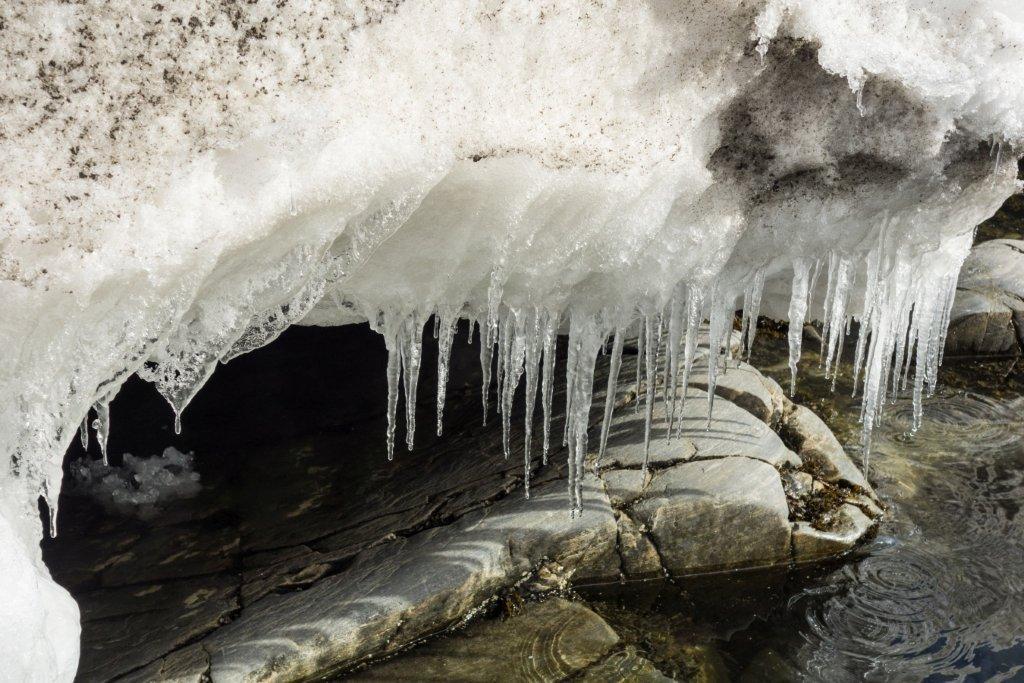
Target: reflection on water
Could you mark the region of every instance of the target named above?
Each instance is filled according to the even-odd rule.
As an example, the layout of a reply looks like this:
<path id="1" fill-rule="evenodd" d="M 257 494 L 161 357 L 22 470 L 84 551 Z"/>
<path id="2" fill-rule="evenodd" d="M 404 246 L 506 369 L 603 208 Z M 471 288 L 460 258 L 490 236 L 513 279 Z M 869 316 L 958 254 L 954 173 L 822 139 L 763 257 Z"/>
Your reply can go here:
<path id="1" fill-rule="evenodd" d="M 634 587 L 586 595 L 597 610 L 669 675 L 693 674 L 693 657 L 680 654 L 679 643 L 701 643 L 716 652 L 722 663 L 717 675 L 737 680 L 1024 680 L 1024 522 L 1018 513 L 1024 497 L 1024 395 L 1006 376 L 988 384 L 963 367 L 946 370 L 946 387 L 975 386 L 977 394 L 949 387 L 924 402 L 922 427 L 911 435 L 912 406 L 901 400 L 890 406 L 876 436 L 871 459 L 871 479 L 890 510 L 878 536 L 855 556 L 831 568 L 795 570 L 783 578 L 727 576 L 644 589 L 657 597 L 639 600 Z M 821 378 L 811 371 L 798 398 L 829 417 L 840 436 L 856 435 L 856 409 L 841 381 L 837 395 L 828 394 Z M 751 604 L 751 590 L 763 604 Z"/>

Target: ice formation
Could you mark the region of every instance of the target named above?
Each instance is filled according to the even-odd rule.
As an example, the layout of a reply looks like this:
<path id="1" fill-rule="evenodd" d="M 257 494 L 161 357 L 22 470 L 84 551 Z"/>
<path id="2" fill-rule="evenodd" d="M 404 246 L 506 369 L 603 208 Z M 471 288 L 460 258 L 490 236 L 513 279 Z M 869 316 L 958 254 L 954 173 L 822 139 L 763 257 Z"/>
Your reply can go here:
<path id="1" fill-rule="evenodd" d="M 75 488 L 94 497 L 106 507 L 123 514 L 133 514 L 146 519 L 156 514 L 161 503 L 177 499 L 193 497 L 201 490 L 200 476 L 193 468 L 193 454 L 179 451 L 173 447 L 166 447 L 161 455 L 149 457 L 136 457 L 127 452 L 123 456 L 123 465 L 119 467 L 111 466 L 101 461 L 79 461 L 72 464 L 71 471 Z"/>
<path id="2" fill-rule="evenodd" d="M 1024 6 L 1016 0 L 729 0 L 565 1 L 314 0 L 308 3 L 93 0 L 75 4 L 16 0 L 0 6 L 0 169 L 0 349 L 0 449 L 9 460 L 0 473 L 4 557 L 16 557 L 46 615 L 47 635 L 25 628 L 0 641 L 0 660 L 35 647 L 29 638 L 48 638 L 52 650 L 25 671 L 24 679 L 68 678 L 76 654 L 52 638 L 72 632 L 73 602 L 50 581 L 39 557 L 37 498 L 42 495 L 54 520 L 64 452 L 92 407 L 101 444 L 111 428 L 109 401 L 132 372 L 151 380 L 180 416 L 217 364 L 270 342 L 288 325 L 370 321 L 388 344 L 389 454 L 394 452 L 399 387 L 415 395 L 423 326 L 434 315 L 445 359 L 457 318 L 477 321 L 485 367 L 484 403 L 500 410 L 506 431 L 516 384 L 541 397 L 542 451 L 560 438 L 569 448 L 575 498 L 587 442 L 594 363 L 607 338 L 641 330 L 646 411 L 653 410 L 656 375 L 678 385 L 690 370 L 697 324 L 708 320 L 717 349 L 742 301 L 746 340 L 753 339 L 756 313 L 823 322 L 831 371 L 853 317 L 862 324 L 856 351 L 866 440 L 885 398 L 905 383 L 918 396 L 933 384 L 954 283 L 974 226 L 1014 190 L 1014 163 L 1024 141 Z M 565 377 L 569 408 L 560 434 L 550 423 L 553 384 Z M 568 366 L 553 363 L 555 342 L 568 345 Z M 407 444 L 415 437 L 411 411 L 406 417 Z M 28 603 L 10 609 L 29 621 Z M 793 365 L 798 361 L 800 336 L 793 335 Z"/>

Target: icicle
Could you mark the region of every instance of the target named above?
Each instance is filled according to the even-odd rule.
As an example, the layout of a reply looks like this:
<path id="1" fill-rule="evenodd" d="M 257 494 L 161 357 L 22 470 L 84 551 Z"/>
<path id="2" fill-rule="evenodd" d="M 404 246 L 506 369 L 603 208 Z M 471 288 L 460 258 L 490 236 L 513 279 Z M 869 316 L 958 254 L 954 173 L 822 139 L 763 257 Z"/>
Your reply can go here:
<path id="1" fill-rule="evenodd" d="M 683 316 L 682 293 L 678 291 L 669 304 L 668 343 L 666 354 L 666 372 L 668 377 L 665 383 L 665 393 L 667 397 L 668 415 L 666 438 L 671 439 L 674 420 L 678 379 L 679 348 L 685 321 Z"/>
<path id="2" fill-rule="evenodd" d="M 543 440 L 542 461 L 543 465 L 547 465 L 550 446 L 550 427 L 554 388 L 553 380 L 556 366 L 558 316 L 550 313 L 546 313 L 543 328 L 542 398 L 543 420 Z"/>
<path id="3" fill-rule="evenodd" d="M 174 411 L 174 415 L 173 430 L 176 435 L 180 435 L 182 431 L 182 423 L 181 414 L 176 408 Z"/>
<path id="4" fill-rule="evenodd" d="M 398 398 L 399 394 L 399 381 L 401 372 L 400 341 L 397 334 L 387 344 L 388 357 L 386 374 L 387 378 L 387 430 L 386 434 L 387 446 L 387 457 L 389 461 L 393 460 Z M 386 342 L 389 337 L 385 336 Z"/>
<path id="5" fill-rule="evenodd" d="M 744 292 L 743 321 L 741 335 L 741 341 L 745 354 L 745 358 L 749 362 L 756 333 L 759 316 L 759 311 L 764 287 L 765 273 L 764 266 L 756 270 L 750 283 Z"/>
<path id="6" fill-rule="evenodd" d="M 568 402 L 572 409 L 567 415 L 567 420 L 570 424 L 569 456 L 570 476 L 569 488 L 573 509 L 573 517 L 582 514 L 582 482 L 584 475 L 584 459 L 587 449 L 587 435 L 589 424 L 589 413 L 592 401 L 594 368 L 599 350 L 605 336 L 593 316 L 582 314 L 573 314 L 570 318 L 570 359 L 567 375 L 567 392 L 573 396 Z"/>
<path id="7" fill-rule="evenodd" d="M 93 405 L 93 410 L 97 417 L 93 420 L 92 427 L 96 432 L 96 436 L 104 464 L 108 464 L 108 459 L 107 446 L 110 430 L 110 417 L 109 404 L 110 398 L 106 398 L 99 401 Z M 176 413 L 176 433 L 180 433 L 180 418 Z"/>
<path id="8" fill-rule="evenodd" d="M 682 379 L 683 392 L 682 403 L 684 408 L 689 386 L 689 379 L 696 353 L 698 341 L 699 328 L 702 317 L 704 294 L 701 290 L 691 286 L 688 293 L 687 304 L 687 317 L 684 344 L 683 372 Z M 677 434 L 681 432 L 683 422 L 680 422 L 677 428 Z"/>
<path id="9" fill-rule="evenodd" d="M 510 310 L 506 319 L 506 325 L 505 336 L 510 339 L 506 344 L 508 351 L 505 355 L 505 368 L 503 390 L 501 396 L 501 403 L 503 447 L 504 456 L 508 460 L 510 453 L 510 431 L 512 407 L 516 389 L 522 375 L 525 352 L 527 328 L 524 314 Z"/>
<path id="10" fill-rule="evenodd" d="M 491 378 L 492 354 L 493 353 L 492 330 L 491 326 L 488 324 L 479 326 L 480 358 L 480 362 L 482 378 L 482 393 L 483 425 L 486 426 L 488 414 L 488 400 Z"/>
<path id="11" fill-rule="evenodd" d="M 637 344 L 636 379 L 634 413 L 638 415 L 641 402 L 641 386 L 643 379 L 643 373 L 645 365 L 646 338 L 646 323 L 641 322 L 638 333 Z"/>
<path id="12" fill-rule="evenodd" d="M 658 352 L 657 345 L 660 334 L 660 321 L 656 324 L 653 315 L 647 313 L 644 318 L 645 359 L 646 389 L 645 396 L 644 443 L 644 459 L 643 470 L 647 472 L 650 450 L 650 438 L 653 415 L 653 406 L 655 395 L 655 381 L 657 370 L 657 358 Z"/>
<path id="13" fill-rule="evenodd" d="M 437 435 L 441 437 L 443 429 L 443 414 L 449 374 L 451 351 L 458 322 L 458 316 L 446 311 L 435 314 L 435 320 L 439 321 L 435 327 L 438 340 L 438 369 L 437 392 Z"/>
<path id="14" fill-rule="evenodd" d="M 414 312 L 408 316 L 404 322 L 405 329 L 403 335 L 402 358 L 403 380 L 405 392 L 406 412 L 406 444 L 409 451 L 413 450 L 416 421 L 416 401 L 419 373 L 422 357 L 422 336 L 424 324 L 418 314 Z"/>
<path id="15" fill-rule="evenodd" d="M 717 386 L 717 378 L 718 358 L 724 345 L 728 345 L 728 337 L 731 327 L 732 314 L 731 307 L 732 296 L 719 291 L 717 287 L 712 298 L 709 326 L 708 370 L 707 374 L 708 386 L 708 408 L 706 429 L 710 429 Z"/>
<path id="16" fill-rule="evenodd" d="M 58 533 L 57 523 L 58 515 L 58 496 L 51 496 L 49 492 L 49 487 L 45 485 L 43 495 L 44 502 L 47 506 L 49 525 L 49 535 L 51 539 L 56 538 Z"/>
<path id="17" fill-rule="evenodd" d="M 797 373 L 797 365 L 800 359 L 802 342 L 802 330 L 807 308 L 809 266 L 804 259 L 796 259 L 793 264 L 794 275 L 789 310 L 789 329 L 788 333 L 789 349 L 789 366 L 791 373 L 791 379 L 790 396 L 795 395 L 795 389 Z"/>
<path id="18" fill-rule="evenodd" d="M 624 335 L 622 329 L 616 329 L 614 335 L 606 394 L 605 406 L 599 447 L 598 464 L 605 454 L 616 397 L 618 375 L 620 370 L 624 339 Z"/>
<path id="19" fill-rule="evenodd" d="M 864 87 L 860 86 L 856 92 L 856 107 L 858 111 L 860 116 L 863 117 L 867 114 L 863 102 L 863 97 Z"/>
<path id="20" fill-rule="evenodd" d="M 80 440 L 82 447 L 85 451 L 88 451 L 89 445 L 89 408 L 87 411 L 80 426 L 79 431 Z"/>
<path id="21" fill-rule="evenodd" d="M 510 363 L 511 343 L 513 333 L 514 313 L 509 309 L 499 325 L 498 330 L 498 358 L 496 366 L 497 373 L 496 382 L 496 409 L 499 414 L 503 412 L 504 404 L 503 398 L 505 391 L 505 384 L 508 367 Z"/>
<path id="22" fill-rule="evenodd" d="M 526 376 L 525 411 L 524 478 L 524 487 L 525 497 L 529 499 L 530 493 L 531 460 L 530 456 L 532 436 L 533 419 L 538 381 L 539 366 L 541 355 L 541 347 L 540 312 L 535 310 L 528 324 L 528 331 L 525 347 L 525 372 Z"/>
<path id="23" fill-rule="evenodd" d="M 574 381 L 578 371 L 578 360 L 580 339 L 574 339 L 570 334 L 570 342 L 567 350 L 566 379 L 566 403 L 562 445 L 570 448 L 570 454 L 572 450 L 570 441 L 573 425 L 572 421 L 573 411 L 573 401 L 576 397 L 574 390 Z M 570 330 L 572 325 L 572 320 L 570 316 Z"/>

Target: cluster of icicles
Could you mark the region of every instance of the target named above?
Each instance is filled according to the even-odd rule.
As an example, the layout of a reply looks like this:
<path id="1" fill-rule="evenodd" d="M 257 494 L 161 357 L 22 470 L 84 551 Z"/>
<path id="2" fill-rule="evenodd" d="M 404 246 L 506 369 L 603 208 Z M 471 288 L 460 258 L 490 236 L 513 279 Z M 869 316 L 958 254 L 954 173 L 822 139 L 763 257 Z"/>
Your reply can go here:
<path id="1" fill-rule="evenodd" d="M 596 361 L 601 352 L 611 355 L 596 467 L 604 456 L 614 408 L 625 339 L 636 334 L 637 349 L 635 410 L 645 408 L 644 469 L 648 459 L 659 374 L 666 420 L 665 439 L 680 435 L 681 423 L 675 423 L 677 388 L 687 387 L 702 330 L 706 330 L 708 345 L 708 423 L 710 427 L 719 366 L 729 362 L 736 296 L 679 284 L 665 303 L 638 306 L 624 315 L 616 311 L 587 312 L 571 309 L 563 313 L 537 308 L 498 307 L 479 316 L 467 315 L 464 310 L 433 312 L 433 330 L 438 343 L 437 435 L 441 435 L 450 354 L 459 318 L 469 317 L 469 342 L 477 328 L 479 334 L 483 413 L 486 422 L 494 368 L 496 391 L 495 410 L 501 416 L 504 457 L 510 456 L 510 427 L 513 399 L 525 374 L 525 442 L 523 450 L 525 495 L 529 498 L 534 414 L 538 390 L 541 396 L 543 465 L 550 449 L 553 388 L 555 382 L 558 330 L 566 322 L 569 330 L 565 373 L 566 403 L 562 445 L 568 449 L 569 487 L 573 515 L 582 511 L 582 488 Z M 856 317 L 860 324 L 854 363 L 854 391 L 862 390 L 862 452 L 867 469 L 871 435 L 886 397 L 895 400 L 899 391 L 906 389 L 913 358 L 918 359 L 913 385 L 914 429 L 920 424 L 922 395 L 934 389 L 955 291 L 957 267 L 923 278 L 910 262 L 883 258 L 878 249 L 867 258 L 863 307 L 856 316 L 849 311 L 856 273 L 853 260 L 833 253 L 824 261 L 796 260 L 789 309 L 790 391 L 794 393 L 804 325 L 820 275 L 828 273 L 822 315 L 822 362 L 834 388 L 844 341 Z M 412 450 L 415 428 L 415 401 L 426 315 L 381 312 L 374 327 L 384 335 L 388 351 L 388 404 L 387 455 L 393 459 L 400 380 L 404 386 L 406 413 L 406 445 Z M 741 348 L 748 360 L 755 336 L 765 277 L 763 269 L 754 273 L 743 293 Z"/>
<path id="2" fill-rule="evenodd" d="M 525 374 L 524 488 L 529 497 L 534 416 L 538 390 L 541 396 L 543 465 L 551 448 L 551 424 L 559 330 L 568 324 L 565 418 L 561 444 L 568 449 L 569 490 L 573 515 L 582 512 L 582 488 L 596 360 L 603 351 L 611 356 L 597 462 L 604 456 L 613 412 L 625 339 L 635 336 L 637 341 L 636 410 L 645 409 L 645 469 L 649 451 L 659 372 L 667 427 L 664 438 L 674 437 L 677 388 L 687 386 L 703 329 L 707 335 L 709 360 L 707 364 L 708 421 L 710 425 L 719 365 L 729 362 L 736 302 L 742 297 L 741 351 L 748 359 L 755 336 L 766 276 L 764 267 L 751 273 L 739 291 L 680 283 L 660 301 L 647 301 L 623 311 L 606 309 L 595 312 L 571 306 L 565 311 L 502 305 L 500 292 L 491 291 L 486 309 L 474 312 L 463 306 L 402 313 L 380 310 L 371 320 L 372 327 L 384 336 L 387 349 L 387 457 L 393 459 L 400 382 L 405 394 L 407 447 L 414 448 L 416 398 L 424 326 L 431 317 L 438 346 L 437 434 L 441 435 L 450 356 L 459 319 L 469 319 L 469 342 L 477 328 L 479 334 L 483 411 L 486 422 L 493 374 L 496 386 L 495 410 L 501 415 L 504 454 L 510 456 L 510 427 L 513 399 Z M 793 277 L 789 309 L 789 363 L 792 375 L 791 394 L 795 389 L 802 335 L 822 275 L 826 278 L 822 309 L 822 362 L 834 385 L 844 342 L 855 319 L 860 322 L 854 364 L 854 392 L 862 391 L 861 421 L 864 468 L 868 466 L 871 434 L 887 397 L 893 400 L 907 387 L 911 364 L 917 359 L 913 384 L 914 428 L 920 423 L 922 395 L 934 389 L 962 258 L 953 263 L 901 257 L 901 252 L 887 253 L 880 243 L 856 269 L 854 257 L 832 253 L 825 259 L 795 259 L 792 264 Z M 110 423 L 109 400 L 95 404 L 92 423 L 105 462 Z M 861 311 L 850 310 L 853 292 L 863 291 Z M 83 445 L 88 446 L 88 417 L 80 429 Z M 856 288 L 858 276 L 865 277 L 861 289 Z"/>

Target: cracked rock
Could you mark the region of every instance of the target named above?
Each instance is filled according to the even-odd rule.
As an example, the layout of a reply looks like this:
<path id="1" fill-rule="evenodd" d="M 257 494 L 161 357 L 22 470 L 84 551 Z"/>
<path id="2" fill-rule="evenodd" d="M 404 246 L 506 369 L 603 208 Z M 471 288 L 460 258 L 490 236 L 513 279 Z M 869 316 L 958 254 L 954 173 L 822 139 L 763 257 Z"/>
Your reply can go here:
<path id="1" fill-rule="evenodd" d="M 681 464 L 655 474 L 645 498 L 633 507 L 637 517 L 650 528 L 650 534 L 665 567 L 671 574 L 680 575 L 694 572 L 775 564 L 789 561 L 791 529 L 787 501 L 778 472 L 766 463 L 743 457 L 728 457 L 722 459 Z"/>

